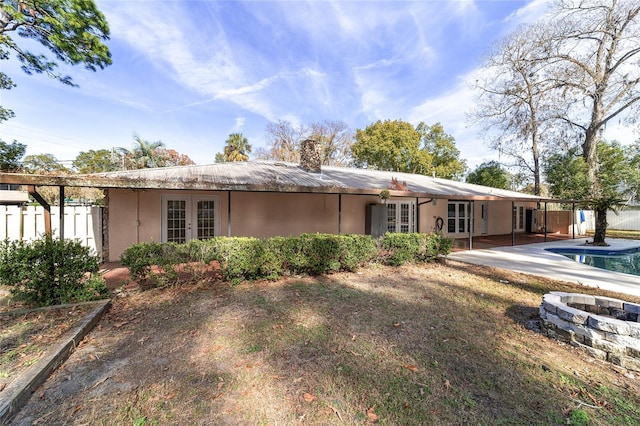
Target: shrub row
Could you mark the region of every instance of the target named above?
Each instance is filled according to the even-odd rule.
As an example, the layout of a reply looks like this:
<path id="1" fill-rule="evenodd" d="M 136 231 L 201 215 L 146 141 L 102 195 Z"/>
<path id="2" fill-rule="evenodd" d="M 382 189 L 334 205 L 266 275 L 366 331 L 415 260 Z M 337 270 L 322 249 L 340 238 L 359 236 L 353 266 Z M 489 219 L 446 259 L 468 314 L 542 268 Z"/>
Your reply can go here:
<path id="1" fill-rule="evenodd" d="M 300 274 L 317 275 L 340 271 L 354 271 L 364 264 L 374 261 L 395 266 L 410 262 L 426 262 L 450 253 L 453 240 L 438 234 L 404 234 L 388 233 L 379 240 L 363 235 L 303 234 L 297 237 L 276 237 L 264 239 L 245 237 L 217 237 L 206 240 L 193 240 L 184 244 L 150 242 L 136 244 L 127 249 L 120 258 L 121 263 L 129 268 L 132 279 L 143 280 L 152 276 L 152 265 L 165 272 L 175 271 L 175 265 L 192 263 L 207 264 L 216 262 L 224 279 L 230 281 L 265 279 L 275 279 L 288 274 Z"/>
<path id="2" fill-rule="evenodd" d="M 99 267 L 98 257 L 91 254 L 90 249 L 77 242 L 44 237 L 44 238 L 28 242 L 22 241 L 5 241 L 0 244 L 0 283 L 10 286 L 14 299 L 30 305 L 41 306 L 95 300 L 107 297 L 108 291 L 103 278 L 97 274 Z"/>

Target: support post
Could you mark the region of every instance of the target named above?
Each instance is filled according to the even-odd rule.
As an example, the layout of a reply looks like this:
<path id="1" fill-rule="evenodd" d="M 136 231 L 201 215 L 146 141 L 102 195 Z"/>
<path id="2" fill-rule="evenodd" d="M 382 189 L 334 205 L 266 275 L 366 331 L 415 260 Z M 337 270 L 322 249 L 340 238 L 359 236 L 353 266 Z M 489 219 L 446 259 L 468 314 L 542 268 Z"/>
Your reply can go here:
<path id="1" fill-rule="evenodd" d="M 341 230 L 342 208 L 342 194 L 338 194 L 338 233 L 339 235 L 342 233 Z"/>
<path id="2" fill-rule="evenodd" d="M 227 191 L 228 197 L 228 222 L 227 231 L 228 237 L 231 237 L 232 227 L 231 229 L 232 224 L 231 219 L 231 191 Z"/>
<path id="3" fill-rule="evenodd" d="M 548 219 L 547 208 L 547 204 L 548 204 L 545 200 L 544 205 L 544 242 L 547 242 L 547 237 L 548 229 L 547 223 Z"/>
<path id="4" fill-rule="evenodd" d="M 64 215 L 65 195 L 65 191 L 64 186 L 60 186 L 59 189 L 60 206 L 59 209 L 59 237 L 60 241 L 64 241 L 65 236 L 64 221 Z"/>
<path id="5" fill-rule="evenodd" d="M 572 229 L 572 239 L 575 239 L 575 202 L 572 202 L 572 217 L 571 221 Z"/>
<path id="6" fill-rule="evenodd" d="M 511 231 L 512 237 L 512 246 L 515 246 L 515 221 L 516 219 L 515 214 L 516 212 L 515 201 L 512 201 L 512 214 L 511 223 L 512 227 Z"/>
<path id="7" fill-rule="evenodd" d="M 420 206 L 419 199 L 420 198 L 416 197 L 415 216 L 415 227 L 414 232 L 420 233 L 420 221 L 419 208 Z"/>

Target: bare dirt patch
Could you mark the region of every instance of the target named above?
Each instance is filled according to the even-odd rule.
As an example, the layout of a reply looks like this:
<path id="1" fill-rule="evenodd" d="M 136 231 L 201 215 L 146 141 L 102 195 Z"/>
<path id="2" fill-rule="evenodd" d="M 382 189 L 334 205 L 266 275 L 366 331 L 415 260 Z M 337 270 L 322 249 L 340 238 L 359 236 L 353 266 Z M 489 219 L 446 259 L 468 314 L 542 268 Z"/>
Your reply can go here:
<path id="1" fill-rule="evenodd" d="M 14 421 L 14 425 L 48 424 L 362 424 L 565 424 L 573 409 L 585 410 L 593 424 L 633 424 L 640 415 L 637 378 L 627 372 L 595 360 L 580 351 L 547 338 L 524 326 L 536 317 L 542 294 L 552 290 L 576 291 L 577 287 L 489 268 L 451 263 L 395 268 L 373 266 L 355 274 L 337 274 L 315 278 L 291 278 L 275 282 L 245 283 L 234 287 L 215 281 L 143 291 L 131 291 L 115 299 L 112 308 L 61 368 L 36 392 Z"/>

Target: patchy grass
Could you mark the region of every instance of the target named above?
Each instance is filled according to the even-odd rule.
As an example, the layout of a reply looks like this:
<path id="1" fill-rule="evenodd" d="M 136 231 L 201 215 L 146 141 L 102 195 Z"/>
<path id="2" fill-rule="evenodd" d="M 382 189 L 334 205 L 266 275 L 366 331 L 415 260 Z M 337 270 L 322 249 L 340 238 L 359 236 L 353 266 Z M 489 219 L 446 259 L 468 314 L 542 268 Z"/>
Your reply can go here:
<path id="1" fill-rule="evenodd" d="M 367 424 L 529 424 L 552 425 L 574 423 L 602 425 L 635 424 L 640 416 L 639 386 L 633 374 L 590 358 L 581 351 L 526 329 L 525 324 L 536 317 L 542 294 L 552 290 L 589 292 L 594 290 L 489 268 L 452 263 L 394 268 L 373 266 L 358 273 L 241 284 L 233 287 L 216 282 L 131 293 L 115 300 L 110 312 L 57 373 L 36 393 L 17 419 L 50 423 L 99 424 Z"/>
<path id="2" fill-rule="evenodd" d="M 614 238 L 631 239 L 635 239 L 640 240 L 640 231 L 632 231 L 622 230 L 608 229 L 606 233 L 606 238 Z M 587 235 L 593 236 L 593 231 L 587 231 Z"/>
<path id="3" fill-rule="evenodd" d="M 26 310 L 12 304 L 7 288 L 0 286 L 0 338 L 0 394 L 12 382 L 43 356 L 46 352 L 60 337 L 89 312 L 90 307 L 80 306 Z"/>

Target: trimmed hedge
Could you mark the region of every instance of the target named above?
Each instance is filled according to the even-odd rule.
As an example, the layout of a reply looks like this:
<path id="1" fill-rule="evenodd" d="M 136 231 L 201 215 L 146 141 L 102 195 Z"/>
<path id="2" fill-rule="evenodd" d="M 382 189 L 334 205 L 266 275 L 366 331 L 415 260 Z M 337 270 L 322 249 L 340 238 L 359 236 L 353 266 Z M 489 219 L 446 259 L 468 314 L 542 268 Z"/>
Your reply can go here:
<path id="1" fill-rule="evenodd" d="M 31 305 L 42 306 L 102 299 L 108 296 L 108 290 L 102 277 L 98 275 L 99 263 L 97 256 L 91 254 L 89 249 L 74 241 L 54 239 L 49 236 L 29 242 L 21 241 L 4 241 L 0 246 L 0 283 L 13 287 L 11 291 L 15 299 Z"/>
<path id="2" fill-rule="evenodd" d="M 165 271 L 171 271 L 176 264 L 196 262 L 203 264 L 218 263 L 223 279 L 234 282 L 243 280 L 276 279 L 284 275 L 299 274 L 317 275 L 341 271 L 355 271 L 364 264 L 374 261 L 391 265 L 401 265 L 407 262 L 428 262 L 450 252 L 453 240 L 445 237 L 441 234 L 402 234 L 388 233 L 378 241 L 367 235 L 303 234 L 297 237 L 276 237 L 261 239 L 246 237 L 217 237 L 206 240 L 193 240 L 185 244 L 161 243 L 146 243 L 136 244 L 127 249 L 120 258 L 121 263 L 129 268 L 132 279 L 143 280 L 152 277 L 151 267 L 156 266 Z"/>

